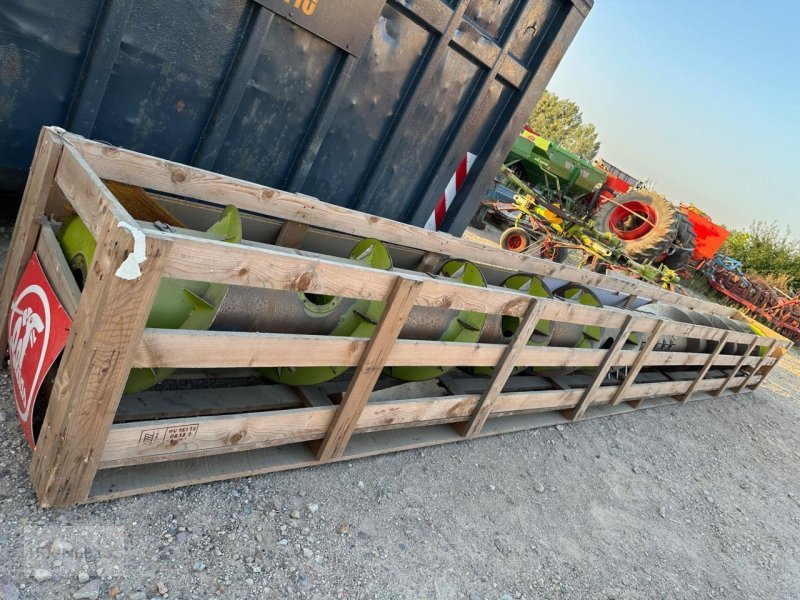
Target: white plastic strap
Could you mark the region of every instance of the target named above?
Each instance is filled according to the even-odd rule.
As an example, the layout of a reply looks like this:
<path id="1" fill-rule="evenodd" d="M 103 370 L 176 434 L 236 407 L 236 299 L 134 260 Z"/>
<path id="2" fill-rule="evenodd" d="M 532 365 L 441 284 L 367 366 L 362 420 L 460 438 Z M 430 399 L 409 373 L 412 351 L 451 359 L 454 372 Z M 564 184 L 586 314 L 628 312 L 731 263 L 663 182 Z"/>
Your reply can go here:
<path id="1" fill-rule="evenodd" d="M 131 232 L 134 240 L 134 247 L 133 251 L 125 260 L 116 271 L 116 276 L 126 280 L 134 280 L 141 277 L 141 271 L 139 265 L 143 263 L 146 259 L 146 240 L 142 231 L 135 227 L 121 221 L 118 226 Z"/>

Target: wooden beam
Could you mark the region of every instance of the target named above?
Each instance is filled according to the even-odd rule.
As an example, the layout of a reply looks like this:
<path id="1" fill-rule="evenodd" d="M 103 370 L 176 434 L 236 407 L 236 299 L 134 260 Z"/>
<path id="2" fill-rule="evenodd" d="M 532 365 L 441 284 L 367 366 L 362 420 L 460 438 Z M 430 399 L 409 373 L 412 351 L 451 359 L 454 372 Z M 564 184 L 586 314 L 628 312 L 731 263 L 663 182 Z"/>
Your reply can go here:
<path id="1" fill-rule="evenodd" d="M 121 466 L 248 451 L 258 448 L 320 440 L 327 434 L 337 406 L 321 406 L 306 409 L 284 410 L 256 410 L 252 412 L 206 416 L 186 414 L 175 418 L 160 418 L 113 424 L 101 456 L 100 469 L 116 468 Z M 466 422 L 474 412 L 481 395 L 474 393 L 460 393 L 452 396 L 413 398 L 367 403 L 357 421 L 355 433 L 384 432 L 401 428 L 429 427 L 435 424 Z M 576 404 L 584 389 L 548 390 L 502 393 L 498 396 L 491 413 L 493 417 L 503 418 L 514 415 L 564 410 Z M 690 381 L 635 384 L 629 391 L 629 398 L 648 398 L 677 394 L 688 389 Z M 615 387 L 601 387 L 594 396 L 593 409 L 609 405 Z M 220 404 L 235 403 L 239 392 L 234 387 L 214 390 Z M 717 388 L 719 381 L 705 379 L 695 391 L 708 391 Z M 192 397 L 184 392 L 148 392 L 168 399 L 172 394 L 180 400 Z M 494 427 L 498 419 L 492 418 L 476 435 L 481 436 Z M 185 437 L 168 439 L 167 431 L 190 432 Z"/>
<path id="2" fill-rule="evenodd" d="M 105 469 L 98 472 L 88 502 L 106 500 L 165 489 L 299 468 L 316 464 L 316 457 L 306 444 L 288 444 L 278 446 L 270 445 L 242 452 L 228 452 L 212 458 L 198 453 L 194 459 L 191 452 L 178 455 L 184 460 L 169 460 L 178 456 L 172 455 L 151 465 L 153 457 L 143 457 L 141 465 L 131 457 L 123 459 L 118 464 L 128 464 L 133 466 Z M 426 427 L 385 431 L 380 435 L 354 439 L 344 455 L 332 460 L 347 460 L 433 445 L 461 441 L 462 437 L 448 425 L 430 425 Z M 556 408 L 545 412 L 523 413 L 489 421 L 479 437 L 564 423 L 564 419 Z M 587 413 L 587 418 L 601 417 L 633 411 L 629 406 L 597 407 Z M 643 404 L 643 408 L 674 405 L 676 400 L 669 396 L 674 390 L 667 389 L 664 395 L 648 398 Z M 472 407 L 454 402 L 446 409 L 458 414 L 463 414 Z M 124 435 L 135 445 L 139 431 L 134 427 Z M 109 447 L 110 456 L 125 456 L 116 443 Z M 110 441 L 124 430 L 114 428 Z M 385 404 L 380 403 L 371 409 L 383 409 Z M 376 421 L 387 417 L 375 414 Z M 665 385 L 673 387 L 680 384 L 673 382 Z M 606 389 L 601 387 L 600 394 L 604 394 Z M 231 431 L 237 426 L 231 422 Z M 478 397 L 473 396 L 472 406 Z M 733 393 L 730 389 L 724 395 Z M 279 435 L 277 428 L 271 428 Z"/>
<path id="3" fill-rule="evenodd" d="M 331 459 L 341 456 L 350 439 L 370 394 L 384 366 L 392 346 L 395 342 L 416 299 L 420 289 L 420 283 L 404 279 L 398 279 L 388 300 L 386 307 L 373 335 L 361 357 L 355 373 L 335 414 L 330 427 L 317 452 L 318 459 L 322 461 Z"/>
<path id="4" fill-rule="evenodd" d="M 725 332 L 714 350 L 710 355 L 706 363 L 702 368 L 683 396 L 681 396 L 680 401 L 684 403 L 688 401 L 698 385 L 703 379 L 712 367 L 715 361 L 722 351 L 730 335 L 731 331 L 725 331 Z"/>
<path id="5" fill-rule="evenodd" d="M 758 341 L 758 338 L 754 338 L 750 343 L 738 363 L 733 368 L 723 384 L 717 391 L 712 394 L 715 397 L 719 397 L 725 390 L 736 376 L 741 368 L 750 357 L 751 354 Z"/>
<path id="6" fill-rule="evenodd" d="M 114 225 L 100 237 L 86 283 L 60 364 L 32 461 L 31 474 L 41 506 L 64 506 L 84 501 L 87 497 L 129 372 L 131 358 L 148 316 L 160 282 L 170 245 L 168 241 L 147 239 L 144 261 L 141 265 L 141 276 L 130 281 L 115 274 L 119 266 L 135 250 L 132 232 Z"/>
<path id="7" fill-rule="evenodd" d="M 320 201 L 303 195 L 286 192 L 210 172 L 197 168 L 90 141 L 68 133 L 67 139 L 78 148 L 89 163 L 101 177 L 221 205 L 234 204 L 240 209 L 364 237 L 373 237 L 385 242 L 445 254 L 515 272 L 525 271 L 656 300 L 661 300 L 675 305 L 730 317 L 735 313 L 735 309 L 677 294 L 645 283 L 609 277 L 527 255 L 514 254 L 489 245 L 415 227 Z"/>
<path id="8" fill-rule="evenodd" d="M 416 269 L 418 272 L 429 273 L 434 271 L 436 267 L 443 263 L 447 259 L 445 255 L 435 252 L 426 252 L 422 258 Z"/>
<path id="9" fill-rule="evenodd" d="M 48 280 L 52 286 L 56 295 L 69 316 L 74 319 L 80 297 L 80 290 L 53 231 L 52 227 L 46 219 L 42 217 L 40 234 L 36 247 L 36 252 Z"/>
<path id="10" fill-rule="evenodd" d="M 303 405 L 307 407 L 329 407 L 333 406 L 333 403 L 327 394 L 318 386 L 306 386 L 302 387 L 294 387 L 292 388 L 294 392 L 300 399 Z"/>
<path id="11" fill-rule="evenodd" d="M 766 351 L 741 384 L 735 389 L 735 393 L 741 393 L 749 384 L 752 379 L 763 367 L 775 348 L 778 344 L 779 340 L 775 337 L 769 344 Z M 776 360 L 771 367 L 772 369 L 779 362 Z"/>
<path id="12" fill-rule="evenodd" d="M 40 230 L 40 218 L 44 214 L 62 152 L 63 144 L 59 136 L 47 128 L 43 128 L 40 133 L 30 172 L 23 195 L 5 262 L 0 290 L 0 356 L 5 355 L 8 337 L 8 318 L 12 299 L 19 280 L 34 250 Z"/>
<path id="13" fill-rule="evenodd" d="M 584 392 L 575 408 L 569 411 L 566 417 L 574 421 L 582 418 L 592 399 L 593 395 L 597 392 L 612 366 L 614 366 L 617 357 L 633 330 L 637 320 L 632 314 L 627 319 L 611 347 L 607 352 L 591 384 Z"/>
<path id="14" fill-rule="evenodd" d="M 644 346 L 640 351 L 623 382 L 617 389 L 610 403 L 616 406 L 621 402 L 626 392 L 634 382 L 641 369 L 647 364 L 647 360 L 652 357 L 652 350 L 661 338 L 662 332 L 666 325 L 666 321 L 661 320 L 657 324 Z"/>
<path id="15" fill-rule="evenodd" d="M 504 387 L 515 366 L 517 358 L 522 349 L 527 346 L 543 311 L 544 305 L 532 298 L 517 329 L 505 350 L 502 357 L 493 370 L 489 386 L 478 402 L 476 409 L 471 416 L 465 427 L 459 427 L 460 433 L 465 437 L 472 437 L 481 431 L 497 399 Z"/>
<path id="16" fill-rule="evenodd" d="M 293 221 L 286 221 L 281 227 L 280 231 L 274 245 L 288 248 L 299 249 L 302 245 L 309 228 L 309 224 L 300 223 Z"/>

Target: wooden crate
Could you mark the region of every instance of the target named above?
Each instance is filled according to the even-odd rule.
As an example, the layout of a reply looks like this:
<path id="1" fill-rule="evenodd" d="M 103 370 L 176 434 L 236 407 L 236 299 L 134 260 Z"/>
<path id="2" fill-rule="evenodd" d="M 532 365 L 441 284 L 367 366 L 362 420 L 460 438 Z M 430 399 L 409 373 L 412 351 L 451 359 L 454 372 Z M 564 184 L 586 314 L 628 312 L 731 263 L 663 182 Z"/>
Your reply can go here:
<path id="1" fill-rule="evenodd" d="M 617 308 L 595 308 L 529 296 L 500 287 L 477 288 L 434 278 L 424 272 L 444 257 L 468 259 L 488 269 L 540 274 L 621 294 L 627 306 L 637 297 L 734 318 L 742 318 L 735 310 L 629 280 L 612 278 L 330 205 L 302 195 L 285 192 L 87 140 L 55 128 L 43 128 L 16 225 L 0 291 L 0 313 L 7 314 L 16 283 L 33 250 L 74 323 L 57 372 L 31 465 L 31 475 L 41 506 L 65 506 L 192 484 L 282 470 L 734 393 L 757 387 L 791 344 L 786 340 L 660 320 Z M 388 301 L 372 339 L 317 336 L 146 329 L 145 323 L 162 277 Z M 168 203 L 194 198 L 209 207 L 231 204 L 273 226 L 276 239 L 234 245 L 159 230 L 133 220 L 102 181 L 106 180 L 139 186 Z M 147 392 L 122 398 L 130 368 L 169 367 L 194 370 L 182 376 L 211 377 L 221 369 L 229 377 L 247 376 L 254 367 L 320 366 L 334 364 L 355 367 L 343 389 L 296 389 L 275 385 Z M 521 317 L 518 333 L 508 345 L 450 343 L 397 339 L 406 317 L 415 304 Z M 297 248 L 313 233 L 350 239 L 374 237 L 420 257 L 415 270 L 376 271 Z M 608 350 L 526 346 L 525 342 L 539 318 L 646 333 L 651 341 L 640 351 L 622 350 L 623 334 Z M 60 251 L 49 219 L 65 201 L 78 213 L 97 240 L 97 252 L 81 292 Z M 495 366 L 492 377 L 484 380 L 455 375 L 441 378 L 445 391 L 430 394 L 430 386 L 405 386 L 395 399 L 384 399 L 376 389 L 385 365 Z M 723 342 L 711 354 L 653 352 L 654 341 L 665 334 L 768 347 L 764 356 L 720 354 Z M 593 372 L 557 378 L 511 376 L 516 367 L 546 364 L 565 366 L 597 365 Z M 146 249 L 140 277 L 130 281 L 114 275 L 119 266 L 142 241 Z M 4 320 L 0 343 L 5 347 L 8 331 Z M 666 365 L 673 370 L 665 376 L 653 370 Z"/>

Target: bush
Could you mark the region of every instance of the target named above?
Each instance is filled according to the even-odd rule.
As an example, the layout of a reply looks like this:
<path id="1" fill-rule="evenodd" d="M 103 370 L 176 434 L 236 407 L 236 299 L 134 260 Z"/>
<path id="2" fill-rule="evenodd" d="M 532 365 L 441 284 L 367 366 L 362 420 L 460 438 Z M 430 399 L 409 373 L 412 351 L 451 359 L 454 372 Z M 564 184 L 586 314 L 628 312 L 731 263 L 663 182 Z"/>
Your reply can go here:
<path id="1" fill-rule="evenodd" d="M 747 231 L 734 231 L 720 250 L 725 254 L 742 261 L 744 270 L 769 278 L 776 282 L 781 281 L 786 283 L 787 287 L 786 291 L 800 287 L 800 242 L 792 238 L 789 229 L 781 230 L 777 222 L 769 223 L 754 221 Z"/>

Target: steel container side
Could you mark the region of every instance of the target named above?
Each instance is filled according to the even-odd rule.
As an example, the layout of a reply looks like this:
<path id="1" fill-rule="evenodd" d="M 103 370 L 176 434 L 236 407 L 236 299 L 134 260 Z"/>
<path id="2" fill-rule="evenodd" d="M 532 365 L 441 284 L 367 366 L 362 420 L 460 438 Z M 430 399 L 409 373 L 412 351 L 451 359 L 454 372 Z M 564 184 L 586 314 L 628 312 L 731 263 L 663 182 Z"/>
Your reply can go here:
<path id="1" fill-rule="evenodd" d="M 591 7 L 591 0 L 321 0 L 297 4 L 278 0 L 139 0 L 87 0 L 83 2 L 5 0 L 0 6 L 0 190 L 22 186 L 41 125 L 57 125 L 88 137 L 283 189 L 298 191 L 332 202 L 418 225 L 425 224 L 466 153 L 476 156 L 440 228 L 458 234 L 463 231 L 527 117 Z"/>

